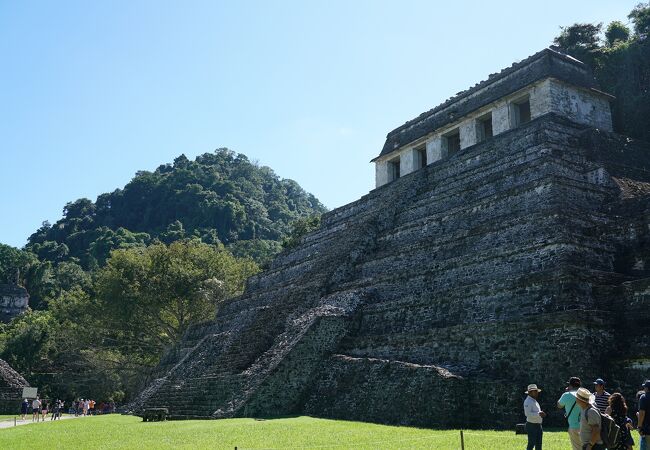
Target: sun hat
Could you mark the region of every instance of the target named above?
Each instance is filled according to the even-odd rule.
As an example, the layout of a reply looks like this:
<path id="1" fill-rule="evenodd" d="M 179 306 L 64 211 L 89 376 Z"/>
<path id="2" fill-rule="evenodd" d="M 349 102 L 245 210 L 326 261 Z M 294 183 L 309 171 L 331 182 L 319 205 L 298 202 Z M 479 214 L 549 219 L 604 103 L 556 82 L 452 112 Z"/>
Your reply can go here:
<path id="1" fill-rule="evenodd" d="M 588 389 L 584 388 L 579 388 L 576 392 L 576 398 L 587 403 L 591 403 L 593 402 L 593 398 L 591 393 Z"/>
<path id="2" fill-rule="evenodd" d="M 541 389 L 538 388 L 536 384 L 529 384 L 526 391 L 523 393 L 527 393 L 531 391 L 536 391 L 541 392 Z"/>

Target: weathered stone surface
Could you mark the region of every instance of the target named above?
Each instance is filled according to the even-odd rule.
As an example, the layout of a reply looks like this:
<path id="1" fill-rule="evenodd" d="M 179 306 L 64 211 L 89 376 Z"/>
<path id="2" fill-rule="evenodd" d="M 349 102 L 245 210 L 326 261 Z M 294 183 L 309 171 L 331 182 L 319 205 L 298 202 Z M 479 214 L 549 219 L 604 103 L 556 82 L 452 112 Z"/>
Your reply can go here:
<path id="1" fill-rule="evenodd" d="M 14 284 L 0 284 L 0 322 L 8 322 L 15 317 L 25 312 L 28 308 L 29 300 L 29 296 L 25 288 Z"/>
<path id="2" fill-rule="evenodd" d="M 9 366 L 4 360 L 0 359 L 0 413 L 7 414 L 17 414 L 20 410 L 21 398 L 23 387 L 29 386 L 29 383 L 18 373 Z"/>
<path id="3" fill-rule="evenodd" d="M 580 125 L 550 113 L 370 192 L 359 200 L 324 215 L 322 228 L 307 236 L 300 247 L 275 259 L 270 269 L 250 279 L 244 295 L 226 303 L 214 322 L 191 329 L 178 347 L 170 350 L 153 380 L 132 407 L 169 407 L 173 418 L 253 416 L 305 413 L 320 416 L 431 426 L 510 426 L 521 419 L 522 389 L 531 381 L 544 387 L 543 407 L 552 409 L 569 376 L 578 375 L 587 380 L 601 375 L 630 395 L 650 368 L 649 330 L 642 321 L 650 307 L 650 201 L 650 146 Z"/>

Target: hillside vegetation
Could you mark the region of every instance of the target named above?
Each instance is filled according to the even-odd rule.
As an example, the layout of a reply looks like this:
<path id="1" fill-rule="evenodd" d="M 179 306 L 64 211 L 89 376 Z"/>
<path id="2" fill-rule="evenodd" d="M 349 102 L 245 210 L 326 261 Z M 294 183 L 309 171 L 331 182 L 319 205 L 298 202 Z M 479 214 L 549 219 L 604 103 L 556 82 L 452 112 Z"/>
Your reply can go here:
<path id="1" fill-rule="evenodd" d="M 191 162 L 182 154 L 171 164 L 162 165 L 152 172 L 140 171 L 124 188 L 100 195 L 95 202 L 84 198 L 65 204 L 62 219 L 51 225 L 47 222 L 29 238 L 26 248 L 43 260 L 54 262 L 76 260 L 85 269 L 92 269 L 103 265 L 113 249 L 147 245 L 157 239 L 165 243 L 195 236 L 207 244 L 224 243 L 238 256 L 249 256 L 262 263 L 279 251 L 282 239 L 289 233 L 291 223 L 297 219 L 324 212 L 325 208 L 313 195 L 306 193 L 294 180 L 280 179 L 269 167 L 260 167 L 250 162 L 246 156 L 222 148 L 215 152 L 201 155 Z"/>
<path id="2" fill-rule="evenodd" d="M 124 401 L 136 390 L 166 349 L 177 341 L 191 325 L 213 319 L 222 301 L 243 292 L 245 281 L 284 247 L 296 246 L 306 232 L 318 226 L 320 214 L 326 210 L 313 195 L 307 193 L 294 181 L 279 178 L 271 169 L 251 163 L 245 156 L 224 148 L 190 161 L 183 155 L 151 172 L 141 171 L 123 188 L 99 196 L 96 201 L 79 199 L 65 205 L 62 218 L 53 224 L 46 223 L 30 236 L 25 249 L 17 249 L 0 243 L 0 280 L 14 279 L 18 268 L 21 282 L 29 291 L 31 311 L 0 327 L 0 355 L 44 394 L 69 398 L 91 396 L 105 400 Z"/>

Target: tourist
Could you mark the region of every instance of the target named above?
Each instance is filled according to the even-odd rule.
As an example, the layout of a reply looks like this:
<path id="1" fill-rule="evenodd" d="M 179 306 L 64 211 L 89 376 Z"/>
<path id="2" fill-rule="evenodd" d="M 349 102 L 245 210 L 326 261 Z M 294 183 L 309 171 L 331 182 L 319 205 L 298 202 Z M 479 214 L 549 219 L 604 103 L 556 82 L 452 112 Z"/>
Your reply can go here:
<path id="1" fill-rule="evenodd" d="M 42 421 L 45 421 L 46 417 L 48 413 L 48 404 L 45 400 L 43 403 L 41 418 L 42 418 Z"/>
<path id="2" fill-rule="evenodd" d="M 29 405 L 29 403 L 27 399 L 24 399 L 24 400 L 21 405 L 21 417 L 24 422 L 26 419 L 26 415 L 28 411 Z"/>
<path id="3" fill-rule="evenodd" d="M 634 441 L 631 435 L 631 431 L 633 428 L 632 420 L 627 415 L 628 408 L 624 398 L 620 393 L 613 393 L 609 399 L 609 406 L 608 411 L 615 423 L 619 426 L 620 430 L 616 445 L 615 447 L 614 447 L 607 450 L 632 450 L 634 443 Z"/>
<path id="4" fill-rule="evenodd" d="M 526 418 L 526 430 L 528 437 L 528 441 L 527 450 L 542 450 L 542 439 L 543 435 L 542 422 L 546 414 L 541 410 L 537 399 L 541 390 L 534 384 L 529 384 L 526 393 L 527 395 L 523 405 Z"/>
<path id="5" fill-rule="evenodd" d="M 88 415 L 89 407 L 90 402 L 89 399 L 86 399 L 83 403 L 83 415 L 86 416 Z"/>
<path id="6" fill-rule="evenodd" d="M 601 417 L 600 413 L 594 404 L 591 392 L 584 388 L 579 388 L 576 392 L 576 400 L 578 405 L 581 409 L 580 432 L 580 436 L 583 450 L 606 450 L 600 435 L 601 425 Z"/>
<path id="7" fill-rule="evenodd" d="M 650 409 L 650 380 L 646 380 L 642 385 L 644 393 L 639 399 L 638 416 L 638 429 L 640 436 L 640 450 L 650 450 L 650 415 L 648 412 Z"/>
<path id="8" fill-rule="evenodd" d="M 605 383 L 603 379 L 599 378 L 594 381 L 595 391 L 595 402 L 596 406 L 601 414 L 605 414 L 607 408 L 609 404 L 608 401 L 611 394 L 605 390 Z"/>
<path id="9" fill-rule="evenodd" d="M 33 416 L 32 420 L 34 423 L 34 421 L 38 422 L 39 420 L 39 416 L 41 408 L 41 402 L 38 396 L 32 401 L 32 412 Z"/>
<path id="10" fill-rule="evenodd" d="M 573 450 L 582 450 L 582 444 L 580 438 L 580 409 L 576 404 L 576 392 L 581 386 L 581 380 L 577 377 L 571 377 L 567 383 L 566 391 L 561 396 L 557 403 L 558 409 L 564 409 L 564 415 L 568 423 L 568 432 Z"/>
<path id="11" fill-rule="evenodd" d="M 96 402 L 95 401 L 91 399 L 89 402 L 89 411 L 90 415 L 94 415 L 94 411 Z"/>
<path id="12" fill-rule="evenodd" d="M 51 421 L 55 421 L 60 410 L 60 403 L 59 399 L 56 399 L 53 403 Z"/>

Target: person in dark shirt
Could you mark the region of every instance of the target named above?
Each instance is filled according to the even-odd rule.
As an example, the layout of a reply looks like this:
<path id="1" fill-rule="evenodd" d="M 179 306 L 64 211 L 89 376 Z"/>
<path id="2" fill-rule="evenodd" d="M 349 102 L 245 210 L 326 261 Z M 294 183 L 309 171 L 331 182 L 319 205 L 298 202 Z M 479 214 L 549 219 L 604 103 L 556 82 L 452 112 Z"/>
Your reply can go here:
<path id="1" fill-rule="evenodd" d="M 650 380 L 646 380 L 642 385 L 645 393 L 639 398 L 638 429 L 640 436 L 640 450 L 650 450 L 650 384 Z"/>

